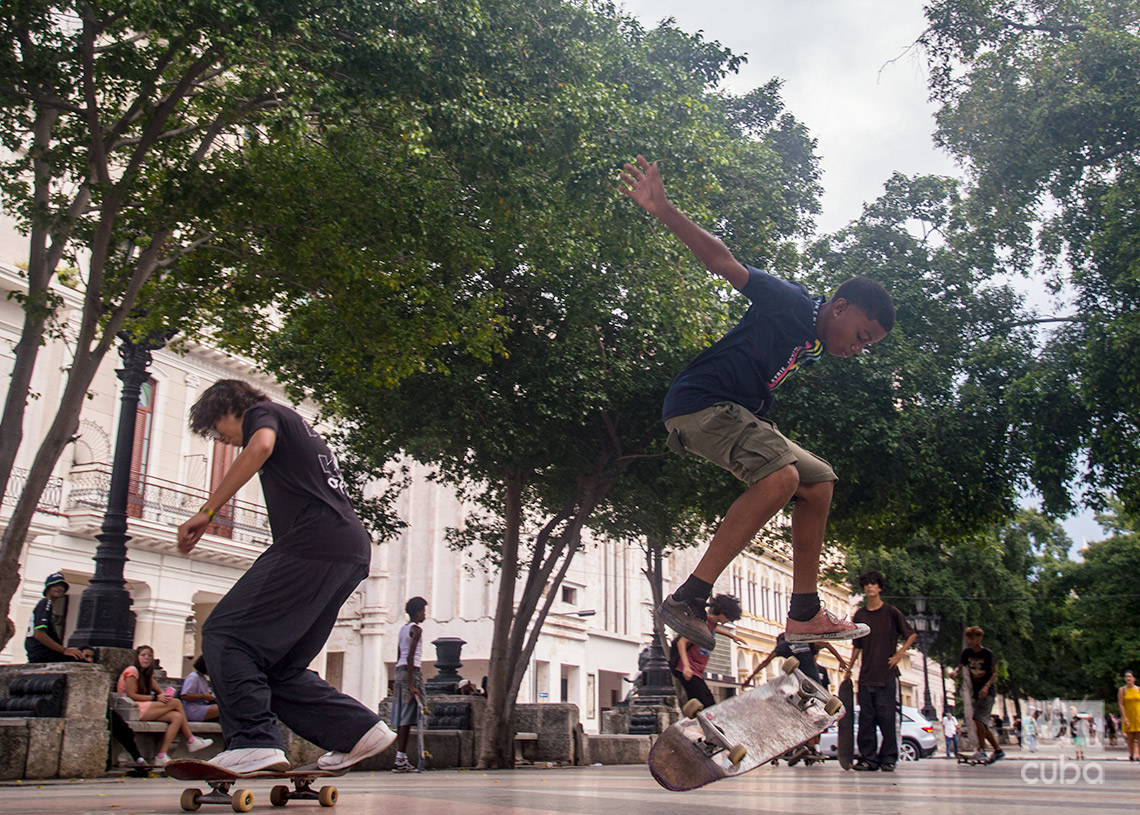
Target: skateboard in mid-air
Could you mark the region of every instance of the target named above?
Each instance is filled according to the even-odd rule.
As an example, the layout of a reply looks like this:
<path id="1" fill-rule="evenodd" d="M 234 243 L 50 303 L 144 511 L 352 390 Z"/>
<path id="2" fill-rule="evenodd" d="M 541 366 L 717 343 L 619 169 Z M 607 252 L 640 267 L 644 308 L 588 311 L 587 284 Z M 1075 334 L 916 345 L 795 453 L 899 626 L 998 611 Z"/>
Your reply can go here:
<path id="1" fill-rule="evenodd" d="M 837 727 L 837 750 L 839 765 L 845 770 L 850 770 L 854 765 L 854 749 L 855 745 L 854 726 L 854 695 L 852 679 L 848 676 L 842 680 L 838 690 L 838 696 L 846 711 L 844 715 L 839 721 Z"/>
<path id="2" fill-rule="evenodd" d="M 251 780 L 276 779 L 289 781 L 293 785 L 275 785 L 270 792 L 270 802 L 275 806 L 284 806 L 291 800 L 317 800 L 321 806 L 332 807 L 337 803 L 338 793 L 336 786 L 324 786 L 317 790 L 312 789 L 313 782 L 319 779 L 337 777 L 345 774 L 348 770 L 328 771 L 320 770 L 314 765 L 281 772 L 264 771 L 242 774 L 236 774 L 201 760 L 173 760 L 164 766 L 167 776 L 180 780 L 205 782 L 212 789 L 208 794 L 197 788 L 187 788 L 182 793 L 180 803 L 184 811 L 197 811 L 203 804 L 229 804 L 235 812 L 248 812 L 253 806 L 253 791 L 239 787 L 231 793 L 231 787 L 240 782 Z"/>
<path id="3" fill-rule="evenodd" d="M 844 709 L 840 700 L 802 673 L 795 658 L 784 661 L 782 675 L 756 688 L 734 696 L 705 710 L 699 701 L 690 699 L 683 708 L 683 718 L 665 730 L 651 747 L 648 763 L 652 775 L 664 788 L 677 791 L 691 790 L 724 778 L 740 775 L 782 756 L 790 749 L 803 744 L 826 729 Z"/>

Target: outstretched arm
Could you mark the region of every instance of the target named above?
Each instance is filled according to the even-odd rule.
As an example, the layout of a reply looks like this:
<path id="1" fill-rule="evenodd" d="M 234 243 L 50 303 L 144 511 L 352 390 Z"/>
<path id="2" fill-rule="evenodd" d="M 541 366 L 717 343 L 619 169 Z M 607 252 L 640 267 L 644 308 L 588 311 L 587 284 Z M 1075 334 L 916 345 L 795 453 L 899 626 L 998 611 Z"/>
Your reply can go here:
<path id="1" fill-rule="evenodd" d="M 235 459 L 223 479 L 198 512 L 179 527 L 177 538 L 179 551 L 186 556 L 195 547 L 210 524 L 213 513 L 225 505 L 261 468 L 273 451 L 276 439 L 276 432 L 270 428 L 264 427 L 255 431 L 249 443 Z"/>
<path id="2" fill-rule="evenodd" d="M 719 239 L 697 225 L 675 207 L 667 198 L 656 162 L 651 163 L 640 154 L 636 157 L 639 167 L 627 162 L 620 176 L 619 190 L 641 206 L 669 229 L 676 237 L 680 239 L 709 271 L 724 278 L 739 290 L 749 281 L 748 272 Z"/>

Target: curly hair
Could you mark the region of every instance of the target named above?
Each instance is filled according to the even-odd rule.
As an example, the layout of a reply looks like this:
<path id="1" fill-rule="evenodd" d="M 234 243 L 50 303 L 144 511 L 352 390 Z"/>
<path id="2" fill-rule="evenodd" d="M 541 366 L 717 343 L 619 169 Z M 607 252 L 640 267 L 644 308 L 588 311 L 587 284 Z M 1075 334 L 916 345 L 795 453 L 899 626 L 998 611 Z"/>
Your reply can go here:
<path id="1" fill-rule="evenodd" d="M 712 598 L 708 606 L 708 611 L 713 614 L 722 614 L 730 621 L 734 621 L 739 620 L 742 614 L 742 610 L 740 602 L 738 598 L 732 595 L 726 594 L 718 594 Z"/>
<path id="2" fill-rule="evenodd" d="M 204 392 L 189 410 L 189 427 L 192 433 L 207 438 L 215 422 L 223 416 L 230 414 L 241 416 L 247 409 L 260 402 L 269 401 L 269 396 L 240 380 L 218 380 Z"/>

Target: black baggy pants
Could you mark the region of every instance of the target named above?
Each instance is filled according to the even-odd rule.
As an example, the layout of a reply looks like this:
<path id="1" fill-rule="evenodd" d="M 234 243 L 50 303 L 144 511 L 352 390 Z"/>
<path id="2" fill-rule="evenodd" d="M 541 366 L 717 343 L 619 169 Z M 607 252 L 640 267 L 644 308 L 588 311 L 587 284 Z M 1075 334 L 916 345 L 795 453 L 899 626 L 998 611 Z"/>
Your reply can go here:
<path id="1" fill-rule="evenodd" d="M 893 678 L 884 686 L 868 686 L 860 683 L 858 690 L 859 717 L 858 722 L 858 746 L 861 759 L 872 766 L 896 765 L 899 757 L 897 723 L 900 714 L 899 683 L 897 678 Z M 877 742 L 877 730 L 881 733 L 881 741 Z"/>
<path id="2" fill-rule="evenodd" d="M 353 698 L 338 691 L 307 667 L 322 649 L 336 621 L 340 608 L 367 574 L 367 565 L 300 558 L 268 549 L 215 607 L 203 627 L 203 651 L 218 704 L 223 736 L 228 749 L 259 747 L 284 748 L 278 719 L 303 738 L 329 751 L 348 752 L 380 717 Z"/>

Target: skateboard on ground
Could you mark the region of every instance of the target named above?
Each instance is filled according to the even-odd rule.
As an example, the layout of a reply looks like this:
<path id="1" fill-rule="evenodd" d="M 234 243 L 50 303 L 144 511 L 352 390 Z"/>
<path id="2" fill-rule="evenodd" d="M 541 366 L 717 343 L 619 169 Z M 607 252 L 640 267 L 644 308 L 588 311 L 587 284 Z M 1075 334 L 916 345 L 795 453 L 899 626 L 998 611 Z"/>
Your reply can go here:
<path id="1" fill-rule="evenodd" d="M 845 770 L 850 770 L 854 764 L 854 749 L 855 745 L 854 726 L 854 719 L 855 715 L 853 683 L 849 676 L 843 679 L 838 690 L 838 696 L 844 706 L 846 712 L 837 724 L 837 751 L 839 764 Z"/>
<path id="2" fill-rule="evenodd" d="M 314 791 L 311 786 L 316 779 L 338 777 L 345 774 L 348 770 L 328 771 L 320 770 L 311 765 L 283 772 L 261 771 L 239 775 L 201 760 L 187 759 L 170 761 L 165 767 L 167 776 L 178 780 L 206 782 L 212 790 L 207 794 L 196 788 L 187 788 L 182 793 L 180 803 L 183 811 L 196 811 L 204 804 L 229 804 L 235 812 L 247 812 L 253 807 L 253 792 L 240 787 L 231 793 L 231 786 L 249 780 L 278 779 L 291 781 L 293 789 L 286 785 L 275 785 L 270 792 L 270 803 L 277 807 L 284 806 L 291 800 L 317 800 L 321 806 L 332 807 L 337 803 L 338 795 L 336 786 L 324 786 Z"/>
<path id="3" fill-rule="evenodd" d="M 983 758 L 976 758 L 971 754 L 958 754 L 957 763 L 973 766 L 982 765 L 986 765 L 993 763 L 991 757 Z"/>
<path id="4" fill-rule="evenodd" d="M 658 737 L 650 751 L 648 764 L 653 777 L 665 788 L 676 791 L 691 790 L 724 778 L 740 775 L 782 756 L 791 748 L 801 745 L 827 728 L 844 708 L 840 700 L 798 671 L 798 660 L 791 658 L 784 662 L 782 675 L 756 688 L 737 695 L 704 711 L 699 700 L 690 700 L 683 709 L 684 718 L 669 727 Z"/>

